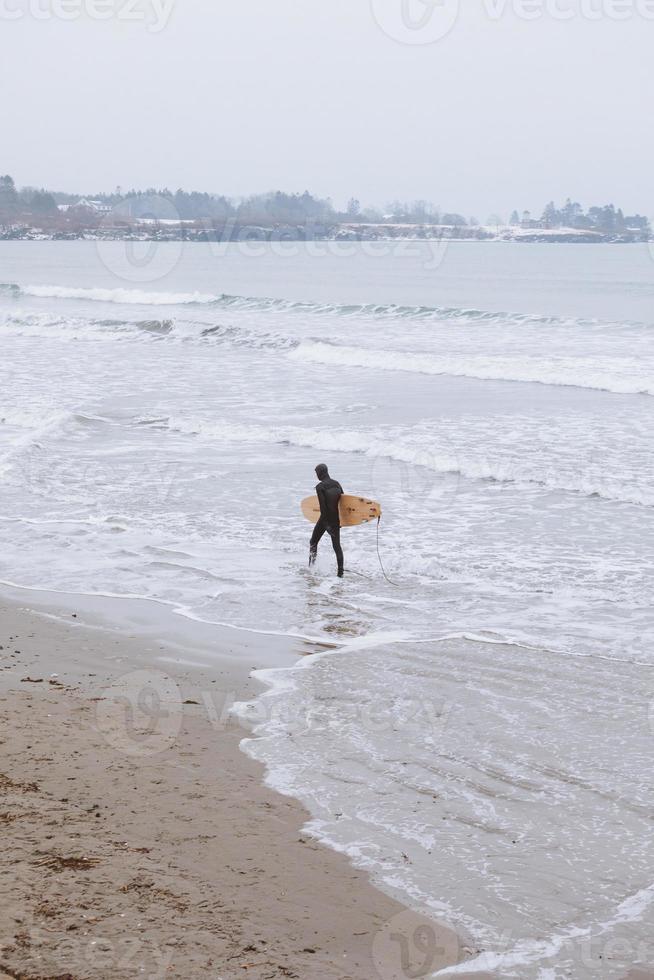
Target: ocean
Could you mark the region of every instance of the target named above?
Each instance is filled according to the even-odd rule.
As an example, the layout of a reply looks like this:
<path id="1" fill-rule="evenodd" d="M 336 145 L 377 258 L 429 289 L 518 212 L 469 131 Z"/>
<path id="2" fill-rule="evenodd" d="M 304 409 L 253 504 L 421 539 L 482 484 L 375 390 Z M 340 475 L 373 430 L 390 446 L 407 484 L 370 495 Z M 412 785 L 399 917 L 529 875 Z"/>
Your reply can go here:
<path id="1" fill-rule="evenodd" d="M 36 589 L 155 598 L 190 618 L 318 641 L 322 652 L 293 667 L 259 671 L 267 692 L 238 712 L 255 726 L 244 748 L 267 764 L 270 784 L 301 799 L 314 815 L 310 829 L 406 902 L 465 932 L 486 955 L 477 963 L 505 978 L 624 977 L 624 963 L 654 962 L 654 864 L 652 760 L 654 746 L 653 555 L 654 255 L 647 245 L 580 246 L 491 243 L 366 243 L 134 244 L 99 242 L 0 242 L 0 580 Z M 332 547 L 323 540 L 316 568 L 307 567 L 309 527 L 298 505 L 312 490 L 319 461 L 350 491 L 382 502 L 382 523 L 343 531 L 347 576 L 337 580 Z"/>

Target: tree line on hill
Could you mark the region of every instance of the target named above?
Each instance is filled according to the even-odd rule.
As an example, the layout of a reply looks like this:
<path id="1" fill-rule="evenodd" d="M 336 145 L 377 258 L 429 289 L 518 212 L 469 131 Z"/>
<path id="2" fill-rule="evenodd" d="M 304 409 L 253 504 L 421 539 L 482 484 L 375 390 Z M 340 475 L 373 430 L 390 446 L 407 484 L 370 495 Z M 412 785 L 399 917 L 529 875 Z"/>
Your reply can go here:
<path id="1" fill-rule="evenodd" d="M 68 224 L 79 200 L 90 200 L 103 206 L 112 220 L 129 222 L 147 218 L 153 220 L 209 221 L 214 227 L 229 222 L 242 227 L 306 226 L 328 228 L 343 224 L 441 225 L 456 228 L 479 227 L 481 223 L 476 218 L 445 211 L 425 200 L 409 202 L 391 201 L 384 210 L 362 206 L 356 198 L 351 198 L 344 210 L 337 210 L 329 198 L 319 198 L 307 192 L 291 194 L 279 191 L 257 194 L 236 200 L 224 196 L 202 192 L 151 188 L 143 191 L 118 189 L 112 194 L 99 193 L 86 197 L 31 187 L 18 188 L 10 175 L 0 176 L 0 221 L 23 223 L 32 226 L 54 224 L 63 215 L 60 206 L 70 207 Z M 580 204 L 569 199 L 559 209 L 550 201 L 540 218 L 534 219 L 529 212 L 513 212 L 508 224 L 529 228 L 570 228 L 612 234 L 636 230 L 646 237 L 651 231 L 648 219 L 640 214 L 626 215 L 612 204 L 584 210 Z M 100 221 L 90 215 L 78 215 L 75 224 L 80 227 L 92 227 Z M 501 216 L 491 215 L 487 220 L 487 225 L 500 227 L 506 225 Z"/>
<path id="2" fill-rule="evenodd" d="M 429 202 L 419 201 L 411 203 L 393 202 L 383 211 L 373 208 L 362 208 L 358 199 L 351 198 L 345 210 L 337 210 L 329 198 L 319 198 L 306 191 L 292 194 L 276 191 L 252 195 L 239 200 L 232 200 L 225 196 L 203 192 L 150 188 L 142 191 L 117 189 L 113 194 L 99 193 L 83 196 L 30 187 L 18 188 L 10 175 L 0 176 L 0 217 L 12 217 L 56 215 L 60 205 L 74 206 L 79 200 L 90 200 L 109 207 L 118 217 L 164 219 L 235 221 L 240 224 L 249 225 L 371 223 L 468 225 L 466 219 L 458 214 L 442 213 Z"/>
<path id="3" fill-rule="evenodd" d="M 581 205 L 568 198 L 562 207 L 557 208 L 554 202 L 547 204 L 540 219 L 534 220 L 529 212 L 524 212 L 521 219 L 516 210 L 511 215 L 510 224 L 548 229 L 565 228 L 592 231 L 610 235 L 633 231 L 651 234 L 649 218 L 639 214 L 625 215 L 623 210 L 611 204 L 600 207 L 594 206 L 585 211 Z"/>

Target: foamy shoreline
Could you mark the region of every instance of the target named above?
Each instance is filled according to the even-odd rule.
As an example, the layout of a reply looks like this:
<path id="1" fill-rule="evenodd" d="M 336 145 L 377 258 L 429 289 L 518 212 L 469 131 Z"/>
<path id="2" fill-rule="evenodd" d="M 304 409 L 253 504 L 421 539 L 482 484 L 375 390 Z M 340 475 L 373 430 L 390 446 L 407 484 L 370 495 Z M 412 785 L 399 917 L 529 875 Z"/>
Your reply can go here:
<path id="1" fill-rule="evenodd" d="M 232 631 L 232 642 L 209 654 L 206 631 L 197 633 L 197 646 L 185 652 L 179 634 L 172 647 L 157 635 L 141 604 L 123 600 L 129 633 L 100 624 L 100 602 L 82 612 L 85 598 L 3 589 L 0 715 L 3 745 L 0 783 L 5 869 L 12 900 L 3 902 L 0 923 L 0 975 L 20 976 L 67 971 L 86 978 L 115 978 L 119 957 L 127 963 L 122 976 L 181 977 L 255 977 L 350 978 L 395 977 L 390 959 L 379 974 L 380 939 L 403 907 L 377 890 L 342 856 L 319 845 L 301 830 L 308 816 L 299 804 L 262 786 L 262 768 L 238 750 L 244 731 L 227 718 L 229 703 L 256 693 L 248 671 L 269 661 L 260 636 Z M 462 956 L 459 942 L 449 936 L 447 948 Z M 287 641 L 288 660 L 303 651 Z M 132 715 L 124 715 L 124 698 L 129 701 Z"/>

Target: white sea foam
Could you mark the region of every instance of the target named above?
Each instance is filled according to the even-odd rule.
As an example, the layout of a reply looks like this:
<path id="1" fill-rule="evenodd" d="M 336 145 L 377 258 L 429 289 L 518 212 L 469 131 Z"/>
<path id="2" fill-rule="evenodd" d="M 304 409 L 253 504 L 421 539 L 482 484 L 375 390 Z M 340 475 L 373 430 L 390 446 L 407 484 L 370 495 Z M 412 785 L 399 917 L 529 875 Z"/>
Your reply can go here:
<path id="1" fill-rule="evenodd" d="M 499 646 L 495 637 L 485 653 L 483 637 L 463 645 L 454 637 L 431 640 L 406 657 L 389 634 L 386 650 L 373 641 L 364 657 L 353 657 L 357 642 L 301 660 L 297 667 L 255 672 L 268 689 L 257 701 L 234 705 L 234 713 L 253 728 L 253 736 L 242 743 L 248 754 L 268 765 L 267 782 L 281 793 L 300 797 L 315 814 L 306 831 L 348 856 L 390 889 L 410 897 L 416 905 L 448 925 L 468 929 L 485 951 L 461 966 L 442 970 L 438 977 L 486 970 L 508 978 L 542 978 L 553 963 L 572 976 L 587 976 L 581 967 L 591 956 L 593 939 L 597 977 L 622 977 L 621 964 L 602 963 L 602 943 L 613 937 L 624 948 L 621 929 L 646 921 L 654 901 L 654 884 L 622 897 L 630 873 L 608 851 L 598 861 L 615 871 L 601 888 L 602 917 L 588 921 L 584 877 L 594 873 L 583 853 L 591 844 L 584 828 L 595 792 L 605 799 L 606 841 L 612 841 L 611 824 L 626 822 L 622 842 L 632 860 L 645 868 L 639 828 L 647 818 L 647 806 L 623 806 L 622 793 L 602 773 L 614 748 L 611 737 L 581 749 L 570 733 L 580 727 L 594 743 L 593 722 L 587 715 L 587 690 L 580 699 L 551 694 L 548 705 L 513 696 L 514 677 L 520 675 L 524 650 Z M 534 834 L 528 809 L 544 796 L 565 808 L 563 818 L 542 817 L 544 864 L 537 850 L 514 847 Z M 534 673 L 575 676 L 575 664 L 542 654 Z M 611 695 L 593 697 L 594 711 L 605 717 L 608 729 L 623 732 Z M 357 697 L 335 697 L 346 662 Z M 500 930 L 484 922 L 483 909 L 496 902 L 502 910 Z M 482 670 L 478 684 L 470 671 L 469 659 L 493 662 L 495 677 Z M 501 732 L 507 754 L 491 759 L 485 744 Z M 417 753 L 409 761 L 394 749 L 398 731 Z M 552 918 L 544 903 L 550 890 L 554 908 L 564 883 L 567 898 Z M 554 746 L 560 738 L 572 749 L 566 762 L 557 764 Z M 594 688 L 600 693 L 616 665 L 599 668 Z M 341 780 L 348 786 L 348 819 L 340 820 Z M 478 726 L 460 700 L 470 697 L 478 714 Z M 445 706 L 424 713 L 429 697 L 439 698 Z M 429 856 L 438 852 L 438 863 L 432 880 Z M 377 658 L 384 665 L 381 675 L 369 671 Z M 527 686 L 539 691 L 543 679 L 535 676 Z M 313 771 L 319 748 L 323 766 L 319 774 Z M 552 718 L 569 720 L 558 730 Z M 465 832 L 462 838 L 456 831 L 459 818 Z M 528 938 L 535 922 L 539 938 Z M 635 728 L 634 735 L 640 743 L 646 737 Z"/>
<path id="2" fill-rule="evenodd" d="M 66 411 L 56 412 L 48 418 L 37 420 L 24 415 L 19 416 L 19 422 L 13 422 L 27 428 L 26 432 L 13 440 L 9 448 L 0 454 L 0 476 L 5 476 L 10 468 L 20 456 L 34 448 L 39 448 L 45 440 L 62 431 L 74 417 L 74 413 Z"/>
<path id="3" fill-rule="evenodd" d="M 403 431 L 395 427 L 366 430 L 285 426 L 276 427 L 218 422 L 196 418 L 172 417 L 166 423 L 171 430 L 211 440 L 239 443 L 280 443 L 330 452 L 363 454 L 373 460 L 386 459 L 424 468 L 440 474 L 455 474 L 473 480 L 492 480 L 501 483 L 531 484 L 626 503 L 654 506 L 654 480 L 648 466 L 649 434 L 643 427 L 640 431 L 618 424 L 604 425 L 593 433 L 584 419 L 558 420 L 543 427 L 528 417 L 512 417 L 504 419 L 441 420 L 437 426 L 422 425 Z M 617 456 L 613 468 L 607 450 L 598 459 L 597 447 L 609 435 L 611 444 L 619 448 L 621 439 L 630 438 L 633 448 L 631 464 L 627 470 L 622 455 Z M 565 459 L 553 455 L 547 444 L 566 445 Z M 639 448 L 634 443 L 634 436 L 642 443 Z"/>
<path id="4" fill-rule="evenodd" d="M 520 976 L 520 969 L 548 961 L 558 960 L 559 971 L 565 965 L 560 962 L 562 952 L 566 959 L 574 961 L 575 957 L 573 952 L 583 938 L 596 940 L 611 934 L 618 926 L 639 922 L 646 916 L 654 902 L 654 884 L 637 891 L 620 902 L 613 913 L 605 921 L 583 928 L 573 927 L 542 940 L 519 941 L 507 951 L 488 951 L 460 965 L 439 970 L 433 977 L 456 976 L 462 974 L 466 976 L 471 972 L 491 971 L 501 976 Z M 550 974 L 545 965 L 538 979 L 543 980 L 548 976 L 556 977 L 558 970 L 553 966 Z M 598 976 L 603 965 L 597 960 L 595 964 Z M 638 952 L 635 948 L 632 954 L 635 958 Z M 618 945 L 626 945 L 618 939 Z M 616 971 L 620 972 L 622 968 L 618 966 Z"/>

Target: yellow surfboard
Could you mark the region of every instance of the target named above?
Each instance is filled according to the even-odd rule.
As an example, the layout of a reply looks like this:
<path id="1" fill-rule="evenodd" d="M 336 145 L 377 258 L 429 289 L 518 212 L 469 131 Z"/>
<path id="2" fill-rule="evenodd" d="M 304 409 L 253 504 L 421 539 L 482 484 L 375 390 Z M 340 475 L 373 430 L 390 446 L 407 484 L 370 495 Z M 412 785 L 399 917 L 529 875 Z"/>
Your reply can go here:
<path id="1" fill-rule="evenodd" d="M 381 508 L 380 504 L 369 499 L 353 495 L 344 494 L 341 498 L 339 503 L 340 523 L 341 527 L 355 526 L 375 520 L 381 517 Z M 315 524 L 320 517 L 320 508 L 318 498 L 316 495 L 303 499 L 301 509 L 304 517 L 309 521 Z"/>

